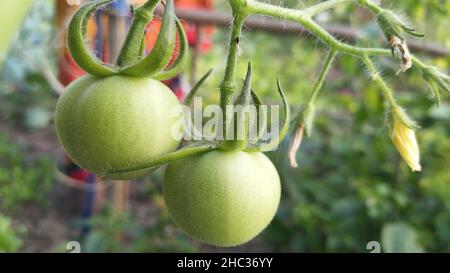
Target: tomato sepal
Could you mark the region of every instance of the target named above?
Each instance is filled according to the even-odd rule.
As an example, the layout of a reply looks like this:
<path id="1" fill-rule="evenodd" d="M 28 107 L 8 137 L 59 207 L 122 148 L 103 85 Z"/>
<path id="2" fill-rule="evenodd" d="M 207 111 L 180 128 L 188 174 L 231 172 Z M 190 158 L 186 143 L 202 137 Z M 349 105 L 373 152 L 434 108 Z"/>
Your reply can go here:
<path id="1" fill-rule="evenodd" d="M 68 47 L 72 56 L 75 61 L 83 70 L 92 75 L 103 77 L 117 74 L 118 71 L 114 68 L 108 66 L 100 61 L 91 51 L 87 43 L 86 30 L 89 17 L 92 13 L 94 11 L 100 7 L 112 2 L 112 0 L 102 0 L 88 3 L 81 7 L 75 14 L 69 24 L 67 39 Z"/>
<path id="2" fill-rule="evenodd" d="M 123 68 L 120 72 L 120 74 L 138 77 L 153 77 L 165 68 L 171 59 L 176 42 L 176 31 L 175 14 L 173 0 L 167 0 L 161 26 L 161 29 L 156 42 L 151 52 L 143 59 L 139 62 L 130 66 Z"/>
<path id="3" fill-rule="evenodd" d="M 152 78 L 159 80 L 166 80 L 174 77 L 180 73 L 184 68 L 187 62 L 189 51 L 189 47 L 186 33 L 181 23 L 177 17 L 176 20 L 176 24 L 179 40 L 179 51 L 177 57 L 171 66 L 163 70 L 158 74 L 157 74 Z"/>

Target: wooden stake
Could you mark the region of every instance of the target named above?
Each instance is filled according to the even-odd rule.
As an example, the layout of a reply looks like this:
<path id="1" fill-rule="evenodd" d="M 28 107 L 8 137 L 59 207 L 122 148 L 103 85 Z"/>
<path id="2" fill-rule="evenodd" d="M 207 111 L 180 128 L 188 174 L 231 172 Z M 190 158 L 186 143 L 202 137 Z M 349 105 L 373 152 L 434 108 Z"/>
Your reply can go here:
<path id="1" fill-rule="evenodd" d="M 107 37 L 109 53 L 109 62 L 114 63 L 119 55 L 121 47 L 124 42 L 126 35 L 127 26 L 127 22 L 126 18 L 115 13 L 111 12 L 109 15 L 108 33 L 106 33 Z M 129 194 L 129 181 L 113 181 L 114 185 L 113 190 L 113 215 L 114 219 L 119 219 L 123 216 L 127 209 L 127 206 Z M 121 241 L 123 239 L 123 235 L 120 231 L 115 235 L 117 240 Z"/>

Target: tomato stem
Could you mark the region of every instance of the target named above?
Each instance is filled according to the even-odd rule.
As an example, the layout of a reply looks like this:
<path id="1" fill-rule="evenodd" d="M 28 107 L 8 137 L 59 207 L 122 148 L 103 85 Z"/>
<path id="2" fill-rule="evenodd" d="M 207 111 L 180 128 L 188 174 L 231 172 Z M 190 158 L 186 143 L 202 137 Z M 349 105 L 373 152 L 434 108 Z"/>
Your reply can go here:
<path id="1" fill-rule="evenodd" d="M 139 170 L 148 169 L 162 165 L 171 162 L 185 158 L 197 154 L 202 153 L 216 149 L 217 145 L 214 143 L 210 144 L 193 144 L 182 148 L 174 152 L 165 154 L 160 157 L 156 159 L 152 159 L 135 166 L 123 169 L 115 170 L 111 170 L 101 175 L 102 176 L 106 176 L 117 173 L 137 171 Z"/>
<path id="2" fill-rule="evenodd" d="M 313 87 L 308 95 L 307 101 L 306 101 L 304 109 L 302 109 L 294 119 L 298 122 L 298 126 L 304 126 L 305 132 L 307 136 L 311 136 L 314 117 L 315 107 L 315 100 L 318 94 L 322 87 L 326 77 L 330 69 L 337 54 L 337 50 L 330 48 L 320 72 L 318 77 Z"/>
<path id="3" fill-rule="evenodd" d="M 144 59 L 137 63 L 125 68 L 120 72 L 121 74 L 139 77 L 151 77 L 161 72 L 168 64 L 172 56 L 176 42 L 176 24 L 174 6 L 173 0 L 167 0 L 165 9 L 161 25 L 161 29 L 156 42 L 150 54 L 145 57 Z"/>
<path id="4" fill-rule="evenodd" d="M 242 28 L 245 20 L 247 16 L 247 12 L 243 1 L 239 0 L 230 0 L 230 4 L 232 8 L 233 14 L 233 19 L 230 38 L 229 42 L 229 46 L 227 54 L 227 59 L 224 77 L 219 87 L 220 91 L 220 106 L 222 110 L 223 114 L 223 124 L 222 133 L 225 138 L 228 134 L 227 125 L 229 123 L 229 119 L 234 117 L 227 115 L 226 107 L 233 104 L 233 97 L 235 90 L 235 80 L 236 74 L 237 58 L 239 53 L 240 39 Z"/>
<path id="5" fill-rule="evenodd" d="M 156 7 L 159 4 L 160 0 L 149 0 L 142 6 L 134 10 L 134 17 L 125 41 L 123 46 L 119 54 L 117 61 L 118 66 L 122 67 L 133 64 L 139 61 L 142 44 L 142 42 L 144 39 L 146 27 L 149 22 L 153 19 L 153 14 Z"/>
<path id="6" fill-rule="evenodd" d="M 234 104 L 233 115 L 229 118 L 233 118 L 233 129 L 231 132 L 228 127 L 226 131 L 227 134 L 225 140 L 220 147 L 220 148 L 228 150 L 242 150 L 246 148 L 248 141 L 248 137 L 249 129 L 248 131 L 249 119 L 249 108 L 250 102 L 252 98 L 251 91 L 251 86 L 252 74 L 251 63 L 249 62 L 246 76 L 243 87 L 241 92 L 236 99 Z M 231 125 L 227 122 L 227 126 Z"/>
<path id="7" fill-rule="evenodd" d="M 251 14 L 259 14 L 296 22 L 302 25 L 306 28 L 313 34 L 330 47 L 342 52 L 359 56 L 367 55 L 376 56 L 390 56 L 392 51 L 379 48 L 367 48 L 350 45 L 340 41 L 334 37 L 309 17 L 311 16 L 303 10 L 294 10 L 252 0 L 247 0 L 247 8 Z M 362 4 L 371 2 L 369 1 L 360 1 Z"/>
<path id="8" fill-rule="evenodd" d="M 314 103 L 318 93 L 322 87 L 326 76 L 329 72 L 337 53 L 335 49 L 331 48 L 328 53 L 326 57 L 325 62 L 322 67 L 320 73 L 316 82 L 308 97 L 308 102 L 313 103 Z"/>
<path id="9" fill-rule="evenodd" d="M 322 2 L 316 5 L 304 9 L 304 13 L 311 17 L 326 11 L 335 7 L 342 4 L 354 2 L 359 2 L 359 0 L 331 0 L 323 2 Z"/>
<path id="10" fill-rule="evenodd" d="M 372 62 L 370 58 L 366 55 L 365 54 L 362 58 L 371 75 L 372 79 L 376 82 L 381 89 L 386 100 L 390 108 L 394 108 L 398 106 L 393 95 L 393 91 L 392 90 L 386 83 L 380 75 L 374 64 Z"/>

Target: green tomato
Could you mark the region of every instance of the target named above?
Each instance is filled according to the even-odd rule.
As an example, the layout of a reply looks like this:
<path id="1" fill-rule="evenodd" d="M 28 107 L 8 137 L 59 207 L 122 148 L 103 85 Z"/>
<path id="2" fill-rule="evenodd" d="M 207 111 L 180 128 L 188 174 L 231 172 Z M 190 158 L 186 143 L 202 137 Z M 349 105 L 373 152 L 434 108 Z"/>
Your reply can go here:
<path id="1" fill-rule="evenodd" d="M 2 1 L 0 5 L 0 24 L 1 28 L 0 43 L 0 66 L 7 51 L 9 47 L 9 44 L 15 33 L 16 34 L 21 23 L 26 14 L 32 6 L 33 2 L 32 0 L 21 0 L 19 1 Z"/>
<path id="2" fill-rule="evenodd" d="M 170 89 L 160 82 L 149 78 L 139 78 L 123 76 L 114 76 L 102 78 L 93 76 L 85 76 L 71 83 L 59 100 L 56 107 L 56 129 L 59 140 L 69 157 L 81 167 L 95 173 L 102 174 L 109 171 L 122 169 L 139 164 L 143 161 L 156 159 L 162 155 L 176 150 L 181 140 L 172 134 L 172 129 L 179 123 L 171 110 L 180 105 L 176 97 Z M 151 168 L 137 171 L 117 173 L 108 177 L 113 179 L 124 180 L 134 179 L 149 173 Z"/>
<path id="3" fill-rule="evenodd" d="M 263 153 L 255 152 L 250 153 L 242 151 L 221 151 L 217 150 L 198 155 L 169 164 L 164 175 L 163 191 L 164 197 L 169 213 L 176 224 L 187 233 L 198 240 L 217 246 L 224 247 L 236 246 L 247 242 L 259 234 L 271 221 L 278 207 L 280 196 L 280 180 L 277 172 L 273 164 Z"/>

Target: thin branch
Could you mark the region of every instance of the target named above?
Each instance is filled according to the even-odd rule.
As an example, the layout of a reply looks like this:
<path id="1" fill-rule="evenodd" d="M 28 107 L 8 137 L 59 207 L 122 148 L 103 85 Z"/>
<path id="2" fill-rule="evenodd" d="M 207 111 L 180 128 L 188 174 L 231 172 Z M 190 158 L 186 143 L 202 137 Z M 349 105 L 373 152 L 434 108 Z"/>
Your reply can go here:
<path id="1" fill-rule="evenodd" d="M 309 37 L 308 30 L 304 27 L 295 22 L 286 22 L 262 16 L 249 16 L 245 23 L 245 27 L 252 30 L 257 30 L 282 35 L 291 35 Z M 232 20 L 232 16 L 225 12 L 206 10 L 197 10 L 185 8 L 176 8 L 176 14 L 178 18 L 200 25 L 213 25 L 223 27 L 230 27 Z M 408 41 L 408 44 L 411 50 L 416 52 L 419 51 L 437 57 L 445 57 L 449 55 L 449 50 L 442 46 L 437 44 L 412 41 Z M 334 25 L 328 25 L 321 25 L 325 30 L 337 38 L 349 41 L 355 41 L 359 36 L 359 30 L 349 26 L 332 24 Z M 162 5 L 156 9 L 155 14 L 161 16 L 163 11 Z"/>
<path id="2" fill-rule="evenodd" d="M 314 85 L 314 86 L 309 95 L 308 99 L 308 103 L 314 103 L 316 97 L 323 85 L 323 83 L 330 69 L 335 58 L 337 52 L 333 49 L 331 48 L 328 53 L 317 80 Z"/>
<path id="3" fill-rule="evenodd" d="M 334 8 L 339 5 L 354 2 L 358 2 L 358 0 L 329 0 L 310 7 L 303 10 L 305 14 L 306 14 L 311 17 L 328 10 Z"/>
<path id="4" fill-rule="evenodd" d="M 334 37 L 321 26 L 305 14 L 303 10 L 296 10 L 280 7 L 265 3 L 259 2 L 252 0 L 247 0 L 246 3 L 250 13 L 264 15 L 286 20 L 294 21 L 302 25 L 324 43 L 338 51 L 345 53 L 362 57 L 369 56 L 390 56 L 391 52 L 390 50 L 378 48 L 369 48 L 350 45 L 340 41 Z M 418 59 L 413 57 L 412 59 L 413 63 L 419 66 L 423 65 Z M 367 0 L 361 0 L 360 3 L 370 3 L 371 7 L 376 7 L 374 4 Z"/>
<path id="5" fill-rule="evenodd" d="M 383 92 L 385 98 L 389 104 L 390 107 L 394 107 L 396 106 L 396 102 L 394 98 L 393 93 L 391 89 L 386 83 L 381 76 L 380 76 L 378 71 L 370 59 L 368 55 L 363 55 L 362 59 L 366 65 L 370 73 L 372 78 L 379 86 Z"/>

